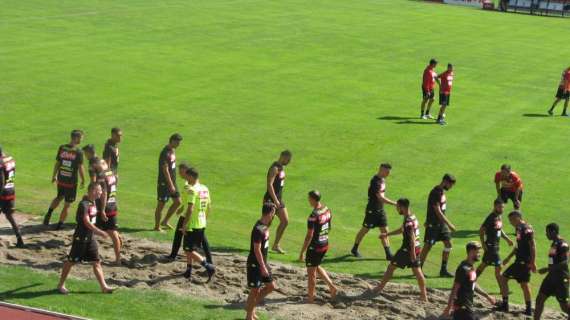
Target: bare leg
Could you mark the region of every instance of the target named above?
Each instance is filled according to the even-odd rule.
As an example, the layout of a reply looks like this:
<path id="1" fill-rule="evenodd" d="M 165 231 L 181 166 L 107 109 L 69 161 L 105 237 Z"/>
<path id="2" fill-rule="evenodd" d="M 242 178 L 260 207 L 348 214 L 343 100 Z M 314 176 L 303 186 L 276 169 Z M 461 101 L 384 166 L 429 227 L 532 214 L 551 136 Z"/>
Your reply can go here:
<path id="1" fill-rule="evenodd" d="M 54 210 L 58 207 L 60 203 L 63 199 L 63 197 L 57 197 L 53 199 L 49 207 L 49 209 Z"/>
<path id="2" fill-rule="evenodd" d="M 165 205 L 165 202 L 161 201 L 157 201 L 157 205 L 155 211 L 155 224 L 154 231 L 160 231 L 160 223 L 161 219 L 162 211 Z"/>
<path id="3" fill-rule="evenodd" d="M 59 292 L 63 294 L 67 294 L 69 292 L 68 291 L 65 287 L 65 282 L 69 274 L 74 263 L 73 263 L 69 261 L 65 261 L 63 265 L 62 271 L 59 282 L 57 288 Z"/>
<path id="4" fill-rule="evenodd" d="M 390 246 L 389 237 L 384 237 L 380 239 L 384 248 L 389 248 Z M 387 227 L 380 227 L 381 232 L 383 233 L 387 233 L 389 232 L 389 228 Z"/>
<path id="5" fill-rule="evenodd" d="M 360 244 L 364 237 L 369 231 L 371 229 L 365 228 L 367 227 L 362 227 L 357 234 L 355 240 L 355 244 L 358 245 Z"/>
<path id="6" fill-rule="evenodd" d="M 495 269 L 495 277 L 499 286 L 500 291 L 501 293 L 505 291 L 503 289 L 502 287 L 503 283 L 501 280 L 502 276 L 501 273 L 502 269 L 501 266 L 496 266 Z M 505 290 L 508 292 L 508 289 Z"/>
<path id="7" fill-rule="evenodd" d="M 257 298 L 259 294 L 260 290 L 259 288 L 252 288 L 249 293 L 246 304 L 246 320 L 254 320 L 255 309 Z"/>
<path id="8" fill-rule="evenodd" d="M 444 249 L 442 253 L 442 266 L 444 265 L 446 266 L 449 259 L 449 257 L 452 247 L 451 241 L 449 240 L 445 241 L 444 242 Z"/>
<path id="9" fill-rule="evenodd" d="M 427 302 L 428 301 L 427 296 L 427 291 L 425 282 L 425 278 L 421 269 L 419 268 L 412 268 L 413 273 L 416 277 L 420 291 L 420 297 L 421 301 Z"/>
<path id="10" fill-rule="evenodd" d="M 20 232 L 19 227 L 14 218 L 12 213 L 6 213 L 5 215 L 7 220 L 8 220 L 16 236 L 19 245 L 21 243 L 23 244 Z M 1 210 L 0 212 L 1 214 Z"/>
<path id="11" fill-rule="evenodd" d="M 421 115 L 422 117 L 425 113 L 425 109 L 427 101 L 427 99 L 423 98 L 421 104 Z"/>
<path id="12" fill-rule="evenodd" d="M 397 267 L 394 265 L 390 263 L 388 266 L 387 270 L 385 272 L 381 281 L 373 290 L 376 293 L 380 293 L 384 289 L 385 285 L 389 282 L 392 277 L 394 272 Z"/>
<path id="13" fill-rule="evenodd" d="M 115 262 L 116 264 L 120 264 L 120 257 L 121 253 L 120 253 L 122 242 L 119 235 L 118 231 L 114 230 L 107 231 L 113 242 L 113 247 L 115 255 Z"/>
<path id="14" fill-rule="evenodd" d="M 325 269 L 320 266 L 318 266 L 317 269 L 318 274 L 326 283 L 328 285 L 331 297 L 333 300 L 336 298 L 337 288 L 333 283 Z"/>
<path id="15" fill-rule="evenodd" d="M 428 103 L 426 113 L 424 114 L 428 115 L 430 114 L 430 110 L 433 103 L 434 103 L 434 99 L 430 99 Z"/>
<path id="16" fill-rule="evenodd" d="M 484 262 L 483 262 L 477 267 L 476 274 L 477 274 L 477 278 L 479 278 L 482 274 L 486 268 L 487 266 L 488 265 Z M 499 274 L 500 276 L 500 273 Z"/>
<path id="17" fill-rule="evenodd" d="M 264 301 L 262 300 L 275 289 L 275 285 L 274 282 L 271 282 L 263 287 L 259 294 L 258 299 L 257 298 L 256 302 Z"/>
<path id="18" fill-rule="evenodd" d="M 539 293 L 536 299 L 536 302 L 534 316 L 534 320 L 540 320 L 543 312 L 544 306 L 544 304 L 547 298 L 544 294 L 540 293 Z"/>
<path id="19" fill-rule="evenodd" d="M 564 105 L 563 113 L 561 114 L 566 115 L 567 113 L 567 111 L 569 103 L 569 99 L 566 99 Z"/>
<path id="20" fill-rule="evenodd" d="M 64 206 L 60 216 L 59 222 L 62 223 L 64 223 L 68 214 L 68 211 L 71 204 L 70 202 L 64 202 Z"/>
<path id="21" fill-rule="evenodd" d="M 172 230 L 172 226 L 169 225 L 169 221 L 170 219 L 180 206 L 181 204 L 180 198 L 172 198 L 173 201 L 167 212 L 167 213 L 163 221 L 162 222 L 162 226 L 167 227 Z"/>
<path id="22" fill-rule="evenodd" d="M 550 113 L 548 114 L 552 113 L 557 104 L 562 100 L 558 98 L 556 98 L 548 112 Z"/>
<path id="23" fill-rule="evenodd" d="M 101 265 L 102 264 L 98 261 L 93 264 L 93 270 L 99 284 L 103 293 L 112 293 L 113 289 L 108 286 L 105 281 Z"/>
<path id="24" fill-rule="evenodd" d="M 420 258 L 422 265 L 423 266 L 432 247 L 432 245 L 426 242 L 424 245 L 420 254 Z"/>
<path id="25" fill-rule="evenodd" d="M 509 293 L 509 290 L 508 279 L 502 275 L 500 277 L 500 288 L 503 299 L 508 297 Z"/>
<path id="26" fill-rule="evenodd" d="M 313 303 L 314 303 L 315 294 L 316 278 L 316 267 L 309 267 L 307 268 L 308 278 L 308 297 L 307 302 L 312 304 Z"/>
<path id="27" fill-rule="evenodd" d="M 276 233 L 275 241 L 272 248 L 273 250 L 278 252 L 282 252 L 282 251 L 280 247 L 280 242 L 284 232 L 288 225 L 289 221 L 288 216 L 288 212 L 286 208 L 281 208 L 278 213 L 278 217 L 280 221 Z"/>
<path id="28" fill-rule="evenodd" d="M 531 297 L 531 291 L 530 287 L 528 283 L 521 283 L 521 288 L 523 292 L 523 297 L 524 295 L 525 302 L 530 302 L 532 298 Z"/>

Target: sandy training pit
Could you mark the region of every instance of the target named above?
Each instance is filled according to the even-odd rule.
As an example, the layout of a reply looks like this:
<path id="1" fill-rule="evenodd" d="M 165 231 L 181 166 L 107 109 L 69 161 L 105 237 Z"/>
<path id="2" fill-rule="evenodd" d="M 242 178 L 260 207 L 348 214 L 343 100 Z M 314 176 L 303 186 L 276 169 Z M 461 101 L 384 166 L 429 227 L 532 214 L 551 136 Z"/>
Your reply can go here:
<path id="1" fill-rule="evenodd" d="M 274 277 L 280 290 L 269 295 L 264 304 L 259 310 L 264 311 L 272 317 L 288 319 L 306 319 L 310 318 L 327 319 L 438 319 L 447 302 L 448 292 L 428 288 L 429 303 L 418 302 L 418 291 L 415 286 L 404 284 L 388 284 L 384 294 L 374 297 L 365 293 L 370 283 L 375 285 L 376 281 L 357 278 L 351 275 L 335 273 L 330 275 L 341 291 L 335 301 L 329 301 L 326 287 L 319 283 L 317 293 L 317 303 L 313 305 L 303 303 L 306 290 L 306 273 L 304 269 L 270 261 Z M 180 256 L 176 262 L 167 262 L 163 257 L 171 252 L 168 244 L 123 235 L 123 266 L 114 266 L 110 263 L 114 258 L 110 239 L 99 239 L 100 253 L 105 262 L 103 267 L 108 283 L 114 286 L 141 289 L 159 289 L 186 296 L 218 301 L 221 308 L 234 309 L 242 309 L 247 296 L 246 269 L 246 257 L 230 253 L 214 252 L 213 257 L 217 270 L 216 277 L 206 285 L 205 269 L 195 266 L 192 280 L 188 281 L 181 276 L 186 267 L 185 260 Z M 51 272 L 60 272 L 63 261 L 69 251 L 73 229 L 69 227 L 62 231 L 53 231 L 41 225 L 39 220 L 30 220 L 29 216 L 19 215 L 18 219 L 22 225 L 22 233 L 27 246 L 25 250 L 14 248 L 15 238 L 5 219 L 0 218 L 0 264 L 19 265 Z M 512 306 L 512 314 L 493 313 L 488 305 L 477 299 L 475 308 L 485 311 L 478 315 L 483 319 L 524 319 L 522 306 Z M 72 271 L 71 277 L 95 280 L 90 267 L 77 265 Z M 543 314 L 543 319 L 557 319 L 564 320 L 568 317 L 560 312 L 549 310 Z M 69 287 L 73 294 L 73 285 Z"/>

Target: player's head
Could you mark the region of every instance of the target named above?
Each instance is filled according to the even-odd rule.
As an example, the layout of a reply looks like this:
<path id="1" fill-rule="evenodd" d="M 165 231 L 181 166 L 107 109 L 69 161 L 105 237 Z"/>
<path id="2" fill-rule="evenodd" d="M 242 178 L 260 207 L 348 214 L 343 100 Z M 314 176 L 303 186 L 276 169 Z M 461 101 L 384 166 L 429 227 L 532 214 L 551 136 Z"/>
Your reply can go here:
<path id="1" fill-rule="evenodd" d="M 81 143 L 82 139 L 84 135 L 83 131 L 78 129 L 75 129 L 71 131 L 70 136 L 72 143 L 76 145 Z"/>
<path id="2" fill-rule="evenodd" d="M 123 133 L 121 129 L 117 127 L 113 127 L 111 130 L 111 139 L 116 143 L 117 143 L 121 142 Z"/>
<path id="3" fill-rule="evenodd" d="M 191 184 L 195 184 L 199 177 L 199 173 L 196 168 L 191 167 L 186 169 L 187 181 Z"/>
<path id="4" fill-rule="evenodd" d="M 4 155 L 2 146 L 0 144 L 0 156 L 3 156 Z"/>
<path id="5" fill-rule="evenodd" d="M 97 164 L 98 162 L 101 171 L 104 171 L 108 169 L 109 167 L 107 162 L 105 161 L 107 160 L 102 159 L 98 159 Z"/>
<path id="6" fill-rule="evenodd" d="M 292 152 L 289 150 L 286 150 L 282 151 L 279 158 L 279 162 L 283 165 L 288 165 L 290 162 L 292 158 Z"/>
<path id="7" fill-rule="evenodd" d="M 500 169 L 502 176 L 507 177 L 511 172 L 511 166 L 508 164 L 503 164 Z"/>
<path id="8" fill-rule="evenodd" d="M 554 240 L 558 238 L 559 232 L 559 228 L 558 224 L 555 223 L 551 223 L 546 226 L 546 235 L 549 240 Z"/>
<path id="9" fill-rule="evenodd" d="M 187 179 L 187 175 L 186 172 L 190 167 L 187 163 L 183 162 L 179 165 L 178 164 L 178 168 L 180 176 L 184 179 Z"/>
<path id="10" fill-rule="evenodd" d="M 442 186 L 445 190 L 449 190 L 455 185 L 456 181 L 456 178 L 451 174 L 447 173 L 443 175 L 442 182 Z"/>
<path id="11" fill-rule="evenodd" d="M 502 214 L 504 210 L 505 205 L 502 199 L 498 198 L 494 200 L 494 209 L 495 213 Z"/>
<path id="12" fill-rule="evenodd" d="M 276 211 L 276 205 L 270 202 L 265 202 L 262 206 L 262 217 L 265 221 L 263 222 L 267 225 L 270 225 L 272 221 Z"/>
<path id="13" fill-rule="evenodd" d="M 312 207 L 316 207 L 320 201 L 321 199 L 321 193 L 317 190 L 312 190 L 308 192 L 308 200 L 309 202 Z"/>
<path id="14" fill-rule="evenodd" d="M 401 198 L 397 200 L 396 206 L 397 212 L 401 215 L 408 215 L 409 211 L 410 202 L 409 199 L 405 198 Z"/>
<path id="15" fill-rule="evenodd" d="M 450 63 L 448 63 L 447 68 L 448 71 L 452 71 L 453 69 L 453 65 Z"/>
<path id="16" fill-rule="evenodd" d="M 183 139 L 181 135 L 177 133 L 171 135 L 169 139 L 169 145 L 173 148 L 177 148 L 182 140 Z"/>
<path id="17" fill-rule="evenodd" d="M 481 260 L 480 259 L 480 253 L 481 245 L 479 242 L 475 241 L 471 241 L 466 244 L 466 246 L 467 256 L 468 260 L 477 261 Z"/>
<path id="18" fill-rule="evenodd" d="M 510 212 L 508 216 L 510 224 L 516 227 L 517 226 L 521 223 L 522 219 L 522 214 L 520 211 L 517 210 Z"/>
<path id="19" fill-rule="evenodd" d="M 387 163 L 381 163 L 379 169 L 379 174 L 383 177 L 388 177 L 390 173 L 392 168 L 391 164 Z"/>
<path id="20" fill-rule="evenodd" d="M 100 183 L 95 182 L 91 182 L 88 187 L 88 196 L 92 199 L 99 199 L 102 194 L 102 189 Z"/>
<path id="21" fill-rule="evenodd" d="M 93 144 L 86 144 L 82 149 L 86 158 L 89 159 L 95 157 L 95 148 Z"/>
<path id="22" fill-rule="evenodd" d="M 438 61 L 434 58 L 432 58 L 431 60 L 430 58 L 429 65 L 432 67 L 436 67 L 438 63 Z"/>

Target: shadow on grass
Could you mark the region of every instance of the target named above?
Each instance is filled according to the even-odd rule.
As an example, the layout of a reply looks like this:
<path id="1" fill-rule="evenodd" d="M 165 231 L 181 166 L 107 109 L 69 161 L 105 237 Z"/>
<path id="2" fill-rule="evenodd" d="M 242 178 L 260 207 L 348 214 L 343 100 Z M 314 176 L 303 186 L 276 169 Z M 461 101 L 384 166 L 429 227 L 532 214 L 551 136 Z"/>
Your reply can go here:
<path id="1" fill-rule="evenodd" d="M 453 237 L 458 238 L 471 238 L 479 235 L 479 230 L 460 230 L 453 233 Z"/>
<path id="2" fill-rule="evenodd" d="M 438 124 L 434 121 L 419 121 L 403 120 L 405 121 L 401 121 L 395 122 L 396 124 L 417 125 L 434 125 Z"/>
<path id="3" fill-rule="evenodd" d="M 530 113 L 526 113 L 522 115 L 525 117 L 539 118 L 552 117 L 546 114 Z"/>
<path id="4" fill-rule="evenodd" d="M 415 276 L 410 269 L 405 269 L 407 270 L 400 270 L 395 272 L 392 278 L 393 279 L 401 280 L 405 279 L 410 280 L 416 280 Z M 381 272 L 374 272 L 362 273 L 354 274 L 355 277 L 359 278 L 375 280 L 380 280 L 384 275 L 384 271 L 379 271 Z"/>
<path id="5" fill-rule="evenodd" d="M 383 117 L 379 117 L 376 119 L 381 120 L 395 121 L 398 120 L 407 120 L 418 119 L 416 118 L 410 117 L 392 116 L 381 116 Z"/>
<path id="6" fill-rule="evenodd" d="M 25 286 L 6 291 L 0 292 L 0 300 L 19 299 L 31 299 L 51 295 L 62 295 L 55 288 L 53 289 L 37 291 L 25 291 L 29 289 L 35 288 L 43 284 L 38 283 Z M 72 294 L 90 294 L 94 292 L 80 291 L 73 291 Z"/>
<path id="7" fill-rule="evenodd" d="M 375 258 L 358 258 L 354 257 L 350 254 L 346 254 L 346 255 L 339 256 L 332 258 L 328 258 L 328 257 L 325 259 L 326 263 L 334 263 L 349 262 L 370 261 L 386 261 L 385 259 Z"/>

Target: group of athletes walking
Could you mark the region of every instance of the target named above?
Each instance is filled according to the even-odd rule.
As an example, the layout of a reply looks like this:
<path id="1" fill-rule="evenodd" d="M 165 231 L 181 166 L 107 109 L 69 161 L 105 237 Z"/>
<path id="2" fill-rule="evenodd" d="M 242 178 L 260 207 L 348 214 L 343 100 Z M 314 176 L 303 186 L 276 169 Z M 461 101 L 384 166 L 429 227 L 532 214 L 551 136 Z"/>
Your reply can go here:
<path id="1" fill-rule="evenodd" d="M 444 315 L 452 315 L 454 319 L 475 319 L 473 299 L 476 292 L 482 295 L 499 311 L 509 312 L 509 280 L 514 279 L 520 284 L 526 304 L 525 315 L 532 315 L 530 282 L 531 272 L 548 273 L 541 286 L 536 301 L 534 319 L 540 319 L 546 298 L 555 296 L 564 312 L 569 313 L 568 296 L 568 243 L 559 236 L 559 225 L 552 223 L 546 226 L 546 237 L 553 242 L 548 252 L 549 266 L 538 269 L 536 262 L 536 250 L 533 227 L 524 220 L 520 210 L 524 187 L 521 177 L 505 163 L 494 176 L 497 196 L 492 211 L 484 220 L 479 230 L 480 242 L 470 241 L 466 247 L 466 258 L 457 268 L 454 275 L 448 271 L 448 262 L 452 247 L 452 233 L 457 229 L 447 215 L 447 194 L 457 182 L 452 174 L 445 174 L 439 184 L 433 187 L 428 196 L 424 238 L 422 243 L 420 222 L 412 211 L 410 201 L 406 198 L 391 200 L 386 196 L 387 183 L 392 167 L 389 163 L 382 163 L 370 182 L 364 219 L 350 253 L 357 258 L 361 257 L 359 246 L 370 229 L 380 228 L 379 237 L 389 264 L 379 284 L 371 288 L 366 294 L 380 294 L 397 269 L 411 268 L 417 280 L 422 301 L 428 300 L 423 266 L 432 247 L 439 241 L 444 245 L 439 276 L 455 279 Z M 119 147 L 122 137 L 121 129 L 113 127 L 110 138 L 105 143 L 102 157 L 98 157 L 94 145 L 81 146 L 83 131 L 72 130 L 69 143 L 58 147 L 52 178 L 57 187 L 57 195 L 52 201 L 44 218 L 44 224 L 49 225 L 53 213 L 63 199 L 64 205 L 55 228 L 61 229 L 65 221 L 69 208 L 76 198 L 77 188 L 85 184 L 83 161 L 87 159 L 89 180 L 86 194 L 78 204 L 75 220 L 76 225 L 68 258 L 63 267 L 58 289 L 63 295 L 68 293 L 65 281 L 73 265 L 80 262 L 91 263 L 102 292 L 110 294 L 114 290 L 106 284 L 94 235 L 112 238 L 116 264 L 121 264 L 121 239 L 118 232 L 117 216 L 119 211 L 117 197 L 119 158 Z M 207 220 L 212 210 L 210 191 L 199 179 L 199 170 L 184 163 L 176 165 L 176 149 L 183 140 L 181 135 L 173 134 L 159 155 L 158 164 L 157 195 L 154 230 L 173 229 L 169 221 L 175 214 L 180 215 L 174 233 L 171 253 L 165 259 L 175 261 L 181 246 L 186 255 L 187 269 L 181 276 L 191 279 L 193 265 L 199 264 L 205 269 L 210 282 L 216 271 L 206 235 Z M 257 319 L 255 307 L 276 288 L 268 261 L 270 227 L 275 216 L 280 220 L 271 251 L 280 254 L 285 254 L 280 242 L 288 225 L 288 213 L 282 196 L 286 177 L 285 169 L 292 159 L 291 151 L 285 150 L 271 166 L 267 174 L 266 192 L 263 196 L 261 215 L 252 228 L 247 266 L 247 282 L 250 289 L 246 304 L 246 319 Z M 329 236 L 333 213 L 322 201 L 322 195 L 317 189 L 306 194 L 311 211 L 307 219 L 307 232 L 299 254 L 299 261 L 305 262 L 308 276 L 307 303 L 314 303 L 317 278 L 323 279 L 328 286 L 331 299 L 335 298 L 339 290 L 321 265 L 329 247 Z M 24 242 L 13 216 L 15 197 L 15 160 L 0 148 L 0 210 L 6 215 L 17 237 L 17 247 L 24 247 Z M 499 302 L 482 290 L 475 282 L 488 266 L 493 266 L 502 298 Z M 396 230 L 389 231 L 385 205 L 393 205 L 403 221 Z M 505 204 L 510 201 L 514 209 L 507 215 L 516 235 L 515 241 L 511 240 L 503 229 L 502 218 Z M 500 257 L 499 250 L 501 238 L 510 246 L 517 245 L 503 261 Z M 390 247 L 390 238 L 399 234 L 403 236 L 401 247 L 393 254 Z M 184 181 L 183 190 L 179 190 L 176 181 L 177 173 Z M 162 212 L 168 201 L 173 201 L 163 219 Z M 502 268 L 514 257 L 514 262 L 503 272 Z M 474 266 L 481 258 L 481 248 L 484 254 L 479 265 Z"/>

